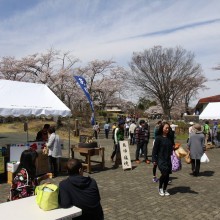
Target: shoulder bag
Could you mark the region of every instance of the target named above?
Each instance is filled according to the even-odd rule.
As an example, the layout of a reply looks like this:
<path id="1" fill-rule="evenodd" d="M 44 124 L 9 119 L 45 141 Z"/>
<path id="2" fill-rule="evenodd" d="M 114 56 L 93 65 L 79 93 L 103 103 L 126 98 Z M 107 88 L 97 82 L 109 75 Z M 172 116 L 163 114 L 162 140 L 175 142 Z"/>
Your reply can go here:
<path id="1" fill-rule="evenodd" d="M 39 207 L 45 211 L 46 211 L 58 208 L 59 207 L 58 202 L 58 186 L 57 186 L 54 184 L 44 184 L 36 187 L 35 191 L 36 197 L 36 202 L 39 206 Z"/>

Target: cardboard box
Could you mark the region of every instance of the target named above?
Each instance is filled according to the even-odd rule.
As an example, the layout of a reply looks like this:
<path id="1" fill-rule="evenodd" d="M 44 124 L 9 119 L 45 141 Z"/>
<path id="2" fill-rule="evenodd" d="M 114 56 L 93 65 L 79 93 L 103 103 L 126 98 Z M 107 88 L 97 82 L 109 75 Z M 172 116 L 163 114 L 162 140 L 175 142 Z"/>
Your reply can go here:
<path id="1" fill-rule="evenodd" d="M 20 162 L 13 163 L 9 162 L 8 164 L 7 162 L 7 171 L 14 173 L 17 169 Z"/>
<path id="2" fill-rule="evenodd" d="M 11 184 L 15 176 L 15 174 L 9 171 L 7 173 L 7 183 Z"/>
<path id="3" fill-rule="evenodd" d="M 36 161 L 36 174 L 39 175 L 44 174 L 49 172 L 49 169 L 48 156 L 41 153 L 39 153 L 37 158 Z"/>

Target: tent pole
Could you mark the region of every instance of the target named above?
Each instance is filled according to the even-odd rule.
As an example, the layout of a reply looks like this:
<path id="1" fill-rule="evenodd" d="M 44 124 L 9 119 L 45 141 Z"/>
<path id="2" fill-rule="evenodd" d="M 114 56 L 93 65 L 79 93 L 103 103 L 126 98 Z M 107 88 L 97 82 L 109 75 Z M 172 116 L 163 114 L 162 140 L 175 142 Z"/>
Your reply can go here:
<path id="1" fill-rule="evenodd" d="M 27 143 L 29 140 L 28 127 L 28 119 L 26 117 L 24 124 L 24 131 L 26 131 L 27 137 Z"/>
<path id="2" fill-rule="evenodd" d="M 68 155 L 69 153 L 69 158 L 71 158 L 71 154 L 70 145 L 70 115 L 68 118 L 68 125 L 69 139 L 69 150 Z"/>

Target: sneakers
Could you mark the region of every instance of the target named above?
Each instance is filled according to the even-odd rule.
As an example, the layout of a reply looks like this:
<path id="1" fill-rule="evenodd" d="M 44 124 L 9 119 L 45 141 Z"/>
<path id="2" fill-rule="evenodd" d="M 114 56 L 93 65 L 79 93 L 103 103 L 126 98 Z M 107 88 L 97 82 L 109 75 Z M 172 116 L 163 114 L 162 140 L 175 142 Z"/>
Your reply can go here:
<path id="1" fill-rule="evenodd" d="M 160 196 L 164 196 L 165 195 L 163 189 L 161 189 L 163 188 L 159 189 L 159 194 Z"/>
<path id="2" fill-rule="evenodd" d="M 146 160 L 146 163 L 149 164 L 150 164 L 150 160 Z"/>
<path id="3" fill-rule="evenodd" d="M 172 182 L 172 180 L 170 180 L 169 179 L 168 184 L 171 184 Z"/>
<path id="4" fill-rule="evenodd" d="M 153 177 L 152 181 L 155 183 L 158 182 L 159 179 L 157 177 Z"/>
<path id="5" fill-rule="evenodd" d="M 138 164 L 140 164 L 140 160 L 138 160 L 134 161 Z"/>
<path id="6" fill-rule="evenodd" d="M 164 195 L 166 196 L 170 196 L 170 193 L 167 192 L 167 190 L 164 190 Z"/>

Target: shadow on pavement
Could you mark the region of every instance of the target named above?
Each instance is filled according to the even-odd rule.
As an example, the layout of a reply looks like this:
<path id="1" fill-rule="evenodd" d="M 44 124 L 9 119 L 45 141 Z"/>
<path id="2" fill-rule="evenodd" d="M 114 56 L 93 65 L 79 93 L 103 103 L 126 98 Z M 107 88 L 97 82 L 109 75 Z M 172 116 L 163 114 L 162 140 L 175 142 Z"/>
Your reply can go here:
<path id="1" fill-rule="evenodd" d="M 175 187 L 171 188 L 168 190 L 171 195 L 173 195 L 177 193 L 187 193 L 198 194 L 198 192 L 191 190 L 191 188 L 190 187 L 182 186 L 177 186 L 179 187 Z"/>
<path id="2" fill-rule="evenodd" d="M 171 181 L 172 180 L 178 179 L 178 177 L 169 176 L 171 177 L 169 177 Z"/>
<path id="3" fill-rule="evenodd" d="M 213 171 L 202 171 L 204 172 L 200 172 L 199 175 L 200 176 L 204 176 L 208 177 L 213 176 L 215 172 Z"/>

